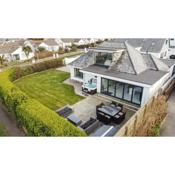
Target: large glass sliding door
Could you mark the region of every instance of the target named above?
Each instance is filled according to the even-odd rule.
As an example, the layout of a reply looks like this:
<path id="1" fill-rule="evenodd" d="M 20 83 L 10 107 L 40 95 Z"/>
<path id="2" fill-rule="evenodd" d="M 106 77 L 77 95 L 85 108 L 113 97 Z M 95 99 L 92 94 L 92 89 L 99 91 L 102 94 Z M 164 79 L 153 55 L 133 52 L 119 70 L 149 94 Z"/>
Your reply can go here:
<path id="1" fill-rule="evenodd" d="M 133 89 L 133 86 L 128 84 L 125 84 L 124 89 L 124 99 L 128 101 L 131 101 Z"/>
<path id="2" fill-rule="evenodd" d="M 141 103 L 142 93 L 142 88 L 140 87 L 136 87 L 136 85 L 133 89 L 133 97 L 132 101 L 137 104 L 140 104 Z"/>
<path id="3" fill-rule="evenodd" d="M 103 94 L 107 94 L 108 92 L 108 80 L 103 78 L 102 77 L 101 84 L 101 91 Z"/>
<path id="4" fill-rule="evenodd" d="M 123 98 L 123 94 L 124 84 L 119 82 L 116 82 L 116 89 L 115 96 L 118 98 Z"/>
<path id="5" fill-rule="evenodd" d="M 109 95 L 114 96 L 115 94 L 115 81 L 111 80 L 109 80 L 108 83 L 108 91 Z"/>
<path id="6" fill-rule="evenodd" d="M 127 101 L 132 102 L 132 103 L 140 105 L 141 104 L 143 88 L 141 87 L 136 86 L 124 83 L 111 80 L 103 78 L 102 77 L 101 86 L 101 93 L 118 98 L 123 99 Z"/>

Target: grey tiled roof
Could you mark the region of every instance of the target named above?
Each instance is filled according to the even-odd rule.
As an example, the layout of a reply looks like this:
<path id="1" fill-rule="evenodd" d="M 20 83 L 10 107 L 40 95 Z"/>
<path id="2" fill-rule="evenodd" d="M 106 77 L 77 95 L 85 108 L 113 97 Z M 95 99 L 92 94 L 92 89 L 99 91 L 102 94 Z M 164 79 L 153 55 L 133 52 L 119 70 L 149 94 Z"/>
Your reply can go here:
<path id="1" fill-rule="evenodd" d="M 93 64 L 94 64 L 94 62 L 93 51 L 90 51 L 86 53 L 87 54 L 82 55 L 74 61 L 69 64 L 70 65 L 74 66 L 75 67 L 81 68 L 85 68 Z"/>
<path id="2" fill-rule="evenodd" d="M 0 54 L 10 54 L 17 50 L 21 45 L 22 47 L 22 44 L 18 42 L 8 42 L 0 46 Z"/>
<path id="3" fill-rule="evenodd" d="M 114 41 L 106 41 L 96 47 L 96 49 L 100 49 L 98 50 L 103 49 L 107 49 L 117 51 L 115 50 L 121 49 L 125 49 L 126 48 L 124 43 L 118 43 Z"/>
<path id="4" fill-rule="evenodd" d="M 112 77 L 127 80 L 132 81 L 149 85 L 153 85 L 156 82 L 163 76 L 168 72 L 163 71 L 147 70 L 137 75 L 133 74 L 131 74 L 120 72 L 113 70 L 109 70 L 105 68 L 97 66 L 98 65 L 92 65 L 88 67 L 83 69 L 84 71 L 91 72 L 95 73 Z"/>
<path id="5" fill-rule="evenodd" d="M 175 65 L 175 60 L 169 59 L 161 59 L 163 63 L 164 62 L 167 66 L 171 67 L 171 66 Z"/>
<path id="6" fill-rule="evenodd" d="M 50 46 L 55 46 L 59 44 L 54 40 L 56 39 L 47 39 L 43 41 L 44 43 Z"/>
<path id="7" fill-rule="evenodd" d="M 125 43 L 127 48 L 127 49 L 129 56 L 129 57 L 131 61 L 136 74 L 138 74 L 146 70 L 148 67 L 140 52 L 135 49 L 129 44 L 127 42 Z"/>
<path id="8" fill-rule="evenodd" d="M 161 50 L 166 40 L 167 39 L 145 39 L 143 43 L 140 51 L 143 52 L 148 52 L 159 53 Z"/>
<path id="9" fill-rule="evenodd" d="M 86 71 L 92 72 L 104 75 L 121 78 L 124 79 L 138 82 L 150 85 L 153 84 L 168 72 L 169 68 L 167 64 L 161 59 L 154 58 L 149 54 L 142 54 L 133 47 L 127 42 L 125 42 L 125 48 L 127 49 L 123 49 L 119 51 L 113 53 L 113 60 L 111 64 L 108 68 L 101 67 L 97 65 L 94 65 L 94 58 L 93 51 L 91 51 L 80 57 L 72 63 L 70 64 L 73 66 L 81 68 Z M 170 64 L 170 62 L 167 63 Z"/>
<path id="10" fill-rule="evenodd" d="M 126 41 L 131 45 L 136 48 L 137 47 L 141 47 L 142 44 L 144 40 L 144 38 L 119 38 L 117 39 L 113 39 L 114 42 L 121 43 L 125 43 Z"/>
<path id="11" fill-rule="evenodd" d="M 164 38 L 154 38 L 150 39 L 146 38 L 121 38 L 117 39 L 113 39 L 112 41 L 120 44 L 123 43 L 127 42 L 126 41 L 131 45 L 136 48 L 139 47 L 141 47 L 140 51 L 143 52 L 151 52 L 156 53 L 160 52 L 160 51 L 162 48 L 164 44 L 166 39 Z"/>
<path id="12" fill-rule="evenodd" d="M 74 41 L 74 39 L 72 38 L 62 38 L 61 40 L 66 43 L 73 43 Z"/>

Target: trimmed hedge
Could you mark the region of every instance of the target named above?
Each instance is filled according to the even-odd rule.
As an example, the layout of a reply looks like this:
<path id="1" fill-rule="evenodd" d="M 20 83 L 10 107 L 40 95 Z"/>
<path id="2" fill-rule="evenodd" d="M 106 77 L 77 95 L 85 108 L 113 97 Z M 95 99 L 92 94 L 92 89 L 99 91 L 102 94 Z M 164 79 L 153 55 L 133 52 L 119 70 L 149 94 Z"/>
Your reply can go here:
<path id="1" fill-rule="evenodd" d="M 48 61 L 40 63 L 30 66 L 20 68 L 20 67 L 13 68 L 1 73 L 0 74 L 0 97 L 3 101 L 10 111 L 14 112 L 17 120 L 17 123 L 21 126 L 25 127 L 28 135 L 33 136 L 85 136 L 86 134 L 62 117 L 57 115 L 55 112 L 43 105 L 37 101 L 29 97 L 11 82 L 21 77 L 35 72 L 42 71 L 47 69 L 57 67 L 62 65 L 62 61 L 56 60 L 51 60 L 53 61 Z"/>

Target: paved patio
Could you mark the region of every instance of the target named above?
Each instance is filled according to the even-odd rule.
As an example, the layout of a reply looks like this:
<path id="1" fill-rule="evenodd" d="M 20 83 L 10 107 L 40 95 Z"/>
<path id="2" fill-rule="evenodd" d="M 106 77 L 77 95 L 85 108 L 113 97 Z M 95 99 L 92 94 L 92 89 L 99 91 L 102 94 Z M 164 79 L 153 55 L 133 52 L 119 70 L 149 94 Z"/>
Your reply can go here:
<path id="1" fill-rule="evenodd" d="M 99 95 L 95 95 L 91 96 L 91 95 L 87 97 L 83 100 L 71 106 L 73 108 L 74 114 L 78 117 L 83 121 L 87 121 L 90 117 L 96 118 L 96 106 L 100 104 L 101 103 L 111 103 L 111 101 L 104 98 L 97 96 Z M 135 110 L 129 108 L 128 109 L 125 105 L 123 111 L 126 112 L 126 118 L 124 122 L 126 122 L 135 112 Z"/>

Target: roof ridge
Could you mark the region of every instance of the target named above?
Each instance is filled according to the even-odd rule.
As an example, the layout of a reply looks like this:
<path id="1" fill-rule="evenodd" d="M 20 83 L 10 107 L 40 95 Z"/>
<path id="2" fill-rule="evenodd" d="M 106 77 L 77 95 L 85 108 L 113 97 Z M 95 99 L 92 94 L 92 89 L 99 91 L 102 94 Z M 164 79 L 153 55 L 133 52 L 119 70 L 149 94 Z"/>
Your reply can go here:
<path id="1" fill-rule="evenodd" d="M 159 70 L 159 69 L 153 58 L 154 57 L 150 54 L 147 55 L 150 56 L 151 59 L 153 63 L 157 70 L 158 72 Z"/>
<path id="2" fill-rule="evenodd" d="M 128 54 L 130 58 L 130 60 L 134 69 L 137 75 L 138 74 L 139 74 L 144 71 L 148 69 L 147 65 L 144 59 L 143 58 L 143 57 L 140 52 L 133 47 L 127 42 L 125 42 L 125 44 Z"/>
<path id="3" fill-rule="evenodd" d="M 129 52 L 128 51 L 128 50 L 125 51 L 128 53 L 129 57 L 128 57 L 130 61 L 134 71 L 137 76 L 137 73 L 132 60 Z"/>

